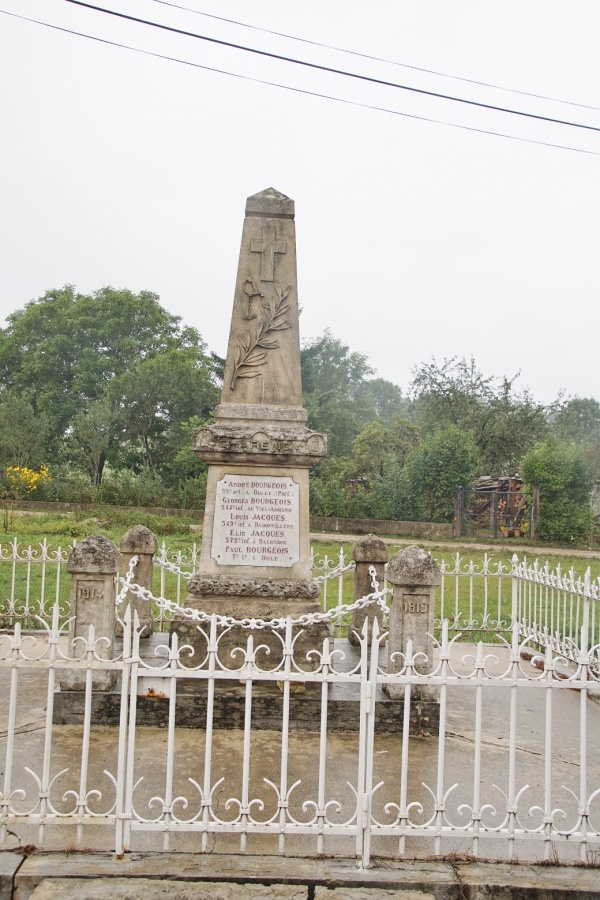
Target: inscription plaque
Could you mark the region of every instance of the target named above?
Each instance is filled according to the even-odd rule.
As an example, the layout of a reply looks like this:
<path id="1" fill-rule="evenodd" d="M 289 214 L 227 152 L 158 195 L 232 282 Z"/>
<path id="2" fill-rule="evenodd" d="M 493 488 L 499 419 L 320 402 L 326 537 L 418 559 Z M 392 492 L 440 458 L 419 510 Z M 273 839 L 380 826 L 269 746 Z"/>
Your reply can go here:
<path id="1" fill-rule="evenodd" d="M 403 608 L 405 613 L 428 613 L 428 603 L 427 599 L 421 599 L 405 598 Z"/>
<path id="2" fill-rule="evenodd" d="M 291 477 L 283 476 L 241 475 L 227 474 L 217 484 L 211 555 L 219 565 L 289 567 L 299 560 L 299 486 Z"/>

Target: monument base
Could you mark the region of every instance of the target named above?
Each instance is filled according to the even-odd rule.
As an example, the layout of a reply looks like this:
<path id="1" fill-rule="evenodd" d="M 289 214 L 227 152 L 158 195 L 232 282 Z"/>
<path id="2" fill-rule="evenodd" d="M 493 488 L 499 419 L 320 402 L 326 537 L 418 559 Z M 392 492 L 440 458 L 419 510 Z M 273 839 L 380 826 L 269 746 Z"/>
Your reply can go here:
<path id="1" fill-rule="evenodd" d="M 435 686 L 421 685 L 413 685 L 411 689 L 411 701 L 415 703 L 420 703 L 431 704 L 429 703 L 439 704 L 439 687 Z M 391 682 L 383 684 L 382 689 L 384 693 L 390 700 L 399 701 L 403 701 L 405 694 L 405 687 Z"/>
<path id="2" fill-rule="evenodd" d="M 319 602 L 303 599 L 283 599 L 279 596 L 271 598 L 252 596 L 236 597 L 228 595 L 204 597 L 190 594 L 184 602 L 185 607 L 198 609 L 208 614 L 227 615 L 239 620 L 270 620 L 290 617 L 295 619 L 306 614 L 323 612 Z M 217 631 L 219 664 L 228 669 L 241 669 L 250 634 L 253 639 L 253 646 L 257 665 L 263 670 L 271 670 L 279 666 L 283 657 L 285 638 L 285 628 L 235 626 L 230 628 L 219 627 Z M 293 656 L 294 664 L 303 671 L 313 671 L 320 664 L 317 655 L 322 653 L 324 639 L 329 638 L 333 647 L 332 628 L 329 622 L 317 622 L 312 624 L 293 626 L 292 630 L 294 645 Z M 203 624 L 176 613 L 170 624 L 170 634 L 177 634 L 180 647 L 186 644 L 194 649 L 193 655 L 188 656 L 190 668 L 196 666 L 206 657 L 210 623 Z M 186 653 L 181 656 L 182 663 L 186 665 Z"/>
<path id="3" fill-rule="evenodd" d="M 361 725 L 360 686 L 341 682 L 334 682 L 329 685 L 327 703 L 327 731 L 331 733 L 359 733 Z M 216 730 L 244 729 L 247 688 L 236 679 L 227 681 L 216 680 L 210 720 Z M 207 680 L 185 679 L 177 680 L 176 727 L 206 729 L 208 702 Z M 258 730 L 282 731 L 284 698 L 276 683 L 254 682 L 252 693 L 252 728 Z M 306 692 L 290 696 L 288 724 L 290 731 L 318 733 L 322 725 L 322 706 L 321 683 L 309 686 Z M 140 681 L 140 693 L 136 700 L 136 725 L 165 728 L 169 721 L 170 697 L 151 686 L 152 681 Z M 402 734 L 404 726 L 404 699 L 391 700 L 378 685 L 374 693 L 374 727 L 377 734 Z M 408 730 L 411 736 L 438 737 L 440 704 L 432 700 L 418 700 L 412 694 Z M 83 725 L 86 713 L 86 691 L 59 691 L 54 694 L 53 721 L 54 725 Z M 119 680 L 110 692 L 93 691 L 90 716 L 92 724 L 119 727 L 121 706 L 121 685 Z M 332 643 L 336 651 L 336 666 L 351 672 L 359 663 L 360 651 L 346 640 L 337 638 Z M 164 663 L 166 635 L 154 633 L 146 642 L 142 652 L 148 663 Z M 380 662 L 385 667 L 386 650 L 382 648 Z M 196 686 L 191 694 L 187 689 L 189 682 Z"/>

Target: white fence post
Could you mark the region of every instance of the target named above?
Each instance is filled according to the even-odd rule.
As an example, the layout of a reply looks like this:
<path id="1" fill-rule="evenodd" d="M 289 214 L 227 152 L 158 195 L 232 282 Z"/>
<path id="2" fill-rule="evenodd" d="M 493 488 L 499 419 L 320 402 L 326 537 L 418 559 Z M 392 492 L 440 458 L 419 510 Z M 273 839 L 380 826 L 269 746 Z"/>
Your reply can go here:
<path id="1" fill-rule="evenodd" d="M 514 625 L 514 623 L 518 621 L 518 609 L 519 589 L 518 570 L 519 560 L 516 553 L 512 555 L 511 588 L 511 624 Z"/>

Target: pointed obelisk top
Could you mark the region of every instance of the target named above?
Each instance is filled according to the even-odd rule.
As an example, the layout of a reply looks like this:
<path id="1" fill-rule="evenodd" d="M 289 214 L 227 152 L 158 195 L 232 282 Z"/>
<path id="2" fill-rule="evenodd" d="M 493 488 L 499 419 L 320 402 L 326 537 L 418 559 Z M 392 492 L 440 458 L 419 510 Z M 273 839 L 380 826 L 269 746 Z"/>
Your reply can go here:
<path id="1" fill-rule="evenodd" d="M 242 236 L 221 404 L 216 412 L 218 418 L 232 413 L 227 404 L 290 407 L 307 415 L 302 409 L 302 399 L 294 210 L 294 201 L 272 187 L 248 198 Z"/>
<path id="2" fill-rule="evenodd" d="M 246 207 L 246 216 L 255 216 L 281 218 L 294 218 L 295 210 L 295 206 L 294 201 L 282 193 L 271 187 L 247 198 Z"/>

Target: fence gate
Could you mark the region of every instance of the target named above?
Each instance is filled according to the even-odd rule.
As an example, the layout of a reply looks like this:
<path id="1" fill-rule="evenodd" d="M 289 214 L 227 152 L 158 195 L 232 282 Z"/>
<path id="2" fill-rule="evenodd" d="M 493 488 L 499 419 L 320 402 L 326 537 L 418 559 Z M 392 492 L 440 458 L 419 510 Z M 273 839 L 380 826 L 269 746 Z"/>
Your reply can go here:
<path id="1" fill-rule="evenodd" d="M 261 629 L 248 629 L 244 646 L 235 654 L 237 669 L 225 668 L 219 645 L 223 632 L 215 615 L 203 630 L 205 645 L 196 662 L 190 658 L 189 648 L 179 646 L 177 635 L 172 635 L 160 658 L 148 659 L 140 655 L 140 638 L 133 628 L 130 653 L 123 663 L 123 687 L 119 729 L 126 739 L 118 741 L 122 752 L 117 783 L 121 792 L 117 812 L 117 852 L 139 849 L 142 835 L 161 834 L 163 849 L 171 849 L 177 836 L 178 849 L 211 851 L 216 839 L 229 851 L 251 852 L 253 836 L 262 835 L 260 847 L 272 845 L 272 851 L 284 853 L 290 840 L 310 841 L 318 855 L 326 852 L 331 839 L 347 854 L 368 862 L 375 705 L 379 635 L 374 631 L 370 658 L 368 624 L 366 620 L 355 660 L 346 659 L 328 638 L 321 651 L 312 651 L 308 660 L 294 650 L 298 632 L 289 619 L 281 635 L 282 655 L 273 664 L 261 638 Z M 163 704 L 165 735 L 158 751 L 153 754 L 151 772 L 147 768 L 147 749 L 139 743 L 149 740 L 142 726 L 150 704 Z M 342 729 L 339 694 L 351 691 L 356 703 L 344 705 L 355 719 L 353 732 L 343 739 L 349 746 L 344 766 L 348 779 L 338 779 L 335 743 Z M 197 726 L 193 732 L 175 726 L 193 708 Z M 264 730 L 265 708 L 269 710 L 268 731 Z M 196 746 L 190 755 L 190 740 Z"/>

